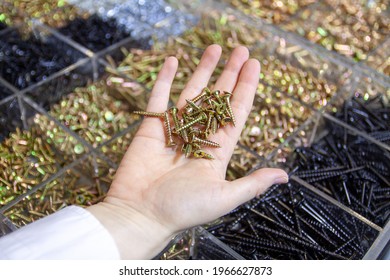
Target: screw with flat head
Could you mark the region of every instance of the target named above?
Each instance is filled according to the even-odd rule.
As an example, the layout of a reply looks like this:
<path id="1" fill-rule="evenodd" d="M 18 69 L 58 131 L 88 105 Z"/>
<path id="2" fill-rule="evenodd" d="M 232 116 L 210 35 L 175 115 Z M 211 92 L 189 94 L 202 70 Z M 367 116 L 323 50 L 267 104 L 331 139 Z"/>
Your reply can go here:
<path id="1" fill-rule="evenodd" d="M 213 159 L 215 158 L 211 155 L 202 150 L 197 150 L 193 153 L 194 157 L 199 158 Z"/>
<path id="2" fill-rule="evenodd" d="M 228 92 L 225 91 L 223 97 L 225 101 L 227 108 L 226 108 L 229 115 L 234 126 L 236 126 L 236 120 L 231 106 L 230 99 L 230 98 L 232 94 Z"/>
<path id="3" fill-rule="evenodd" d="M 220 148 L 221 146 L 217 143 L 210 140 L 203 139 L 199 138 L 194 135 L 193 134 L 192 141 L 193 142 L 198 143 L 204 146 L 214 147 L 216 148 Z"/>

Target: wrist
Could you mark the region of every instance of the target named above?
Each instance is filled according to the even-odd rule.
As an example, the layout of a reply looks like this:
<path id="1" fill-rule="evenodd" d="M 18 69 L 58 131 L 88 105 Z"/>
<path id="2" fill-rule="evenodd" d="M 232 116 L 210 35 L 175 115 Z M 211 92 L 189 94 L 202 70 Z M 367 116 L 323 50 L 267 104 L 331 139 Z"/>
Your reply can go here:
<path id="1" fill-rule="evenodd" d="M 105 201 L 89 207 L 87 209 L 91 214 L 95 216 L 108 231 L 114 239 L 119 252 L 122 259 L 150 259 L 157 255 L 168 243 L 175 234 L 170 231 L 160 223 L 141 213 L 116 198 L 107 198 Z"/>

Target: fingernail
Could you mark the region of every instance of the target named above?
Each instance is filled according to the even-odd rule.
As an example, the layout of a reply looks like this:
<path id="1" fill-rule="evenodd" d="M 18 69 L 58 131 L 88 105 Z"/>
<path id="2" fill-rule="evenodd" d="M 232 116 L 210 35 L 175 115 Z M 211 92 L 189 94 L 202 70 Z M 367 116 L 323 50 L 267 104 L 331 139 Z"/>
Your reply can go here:
<path id="1" fill-rule="evenodd" d="M 289 180 L 290 179 L 286 176 L 282 176 L 277 178 L 276 178 L 273 183 L 274 184 L 284 184 L 288 182 Z"/>

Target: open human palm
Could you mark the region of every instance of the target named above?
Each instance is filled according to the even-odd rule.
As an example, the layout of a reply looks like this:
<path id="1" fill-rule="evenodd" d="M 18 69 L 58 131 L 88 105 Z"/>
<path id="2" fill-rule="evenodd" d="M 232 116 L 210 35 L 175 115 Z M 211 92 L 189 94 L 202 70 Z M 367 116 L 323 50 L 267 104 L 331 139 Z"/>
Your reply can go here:
<path id="1" fill-rule="evenodd" d="M 212 88 L 232 93 L 231 104 L 236 120 L 235 126 L 228 125 L 218 130 L 217 134 L 209 136 L 211 140 L 220 144 L 221 148 L 204 148 L 206 152 L 212 154 L 215 159 L 186 158 L 180 151 L 180 146 L 175 148 L 167 147 L 162 119 L 145 117 L 121 163 L 105 200 L 101 203 L 88 209 L 96 216 L 112 235 L 119 249 L 122 258 L 151 258 L 159 252 L 176 233 L 193 226 L 209 222 L 227 213 L 239 205 L 262 193 L 267 188 L 273 184 L 288 182 L 288 176 L 283 170 L 267 168 L 261 169 L 243 178 L 230 182 L 225 180 L 227 166 L 246 120 L 251 109 L 259 78 L 260 66 L 257 60 L 249 58 L 249 53 L 246 47 L 237 47 L 232 53 L 220 77 Z M 196 70 L 180 96 L 176 105 L 180 110 L 186 103 L 186 99 L 191 99 L 198 95 L 206 86 L 221 56 L 221 48 L 217 45 L 211 45 L 206 49 Z M 149 100 L 147 111 L 154 112 L 163 112 L 167 110 L 170 88 L 176 73 L 178 63 L 176 58 L 168 56 L 159 74 Z"/>

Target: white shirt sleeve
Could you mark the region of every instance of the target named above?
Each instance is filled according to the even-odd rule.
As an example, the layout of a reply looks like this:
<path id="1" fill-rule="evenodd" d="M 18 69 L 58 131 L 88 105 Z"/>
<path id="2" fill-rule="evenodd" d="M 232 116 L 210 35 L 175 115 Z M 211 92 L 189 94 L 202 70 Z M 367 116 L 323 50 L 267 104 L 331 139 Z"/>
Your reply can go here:
<path id="1" fill-rule="evenodd" d="M 120 259 L 120 255 L 114 240 L 107 230 L 103 226 L 93 215 L 83 208 L 76 206 L 69 206 L 55 213 L 23 227 L 0 238 L 0 259 L 17 259 L 21 260 L 34 259 L 115 259 Z"/>

